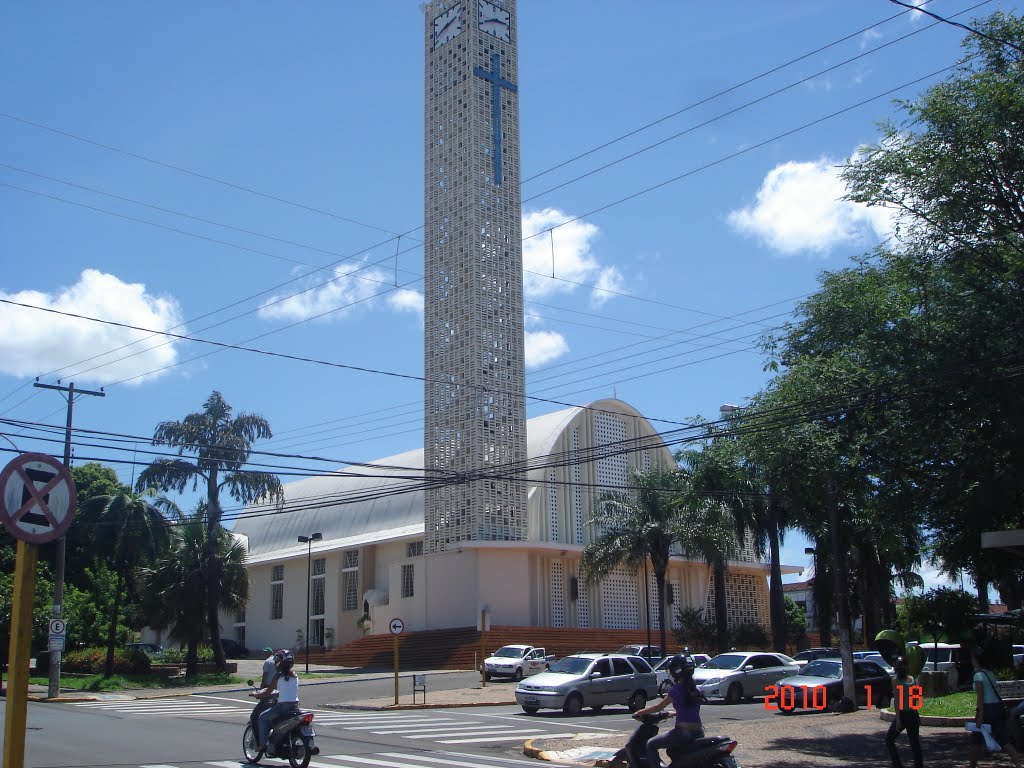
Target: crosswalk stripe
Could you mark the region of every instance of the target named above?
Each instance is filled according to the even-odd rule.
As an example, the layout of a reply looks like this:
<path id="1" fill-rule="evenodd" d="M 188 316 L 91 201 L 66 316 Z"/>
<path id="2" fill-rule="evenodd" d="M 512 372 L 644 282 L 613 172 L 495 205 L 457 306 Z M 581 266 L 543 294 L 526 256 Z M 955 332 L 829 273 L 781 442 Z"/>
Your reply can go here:
<path id="1" fill-rule="evenodd" d="M 494 736 L 461 739 L 451 739 L 439 740 L 439 743 L 446 744 L 464 744 L 485 742 L 487 743 L 501 741 L 520 741 L 526 736 L 530 735 L 529 731 L 518 735 Z M 574 734 L 543 734 L 547 737 L 564 737 L 571 736 Z M 539 732 L 533 732 L 534 736 Z"/>
<path id="2" fill-rule="evenodd" d="M 477 722 L 468 721 L 459 723 L 446 725 L 424 724 L 395 726 L 382 728 L 378 726 L 363 726 L 347 730 L 367 730 L 375 734 L 395 734 L 424 732 L 422 731 L 440 732 L 456 730 L 488 728 L 486 729 L 505 730 L 513 726 L 503 725 L 489 725 Z"/>
<path id="3" fill-rule="evenodd" d="M 493 731 L 483 730 L 467 729 L 461 732 L 441 735 L 450 737 L 459 736 L 487 736 L 492 737 L 497 735 Z M 506 731 L 500 732 L 504 735 L 521 734 L 538 734 L 543 733 L 542 729 L 526 729 L 524 730 Z M 402 737 L 414 740 L 418 740 L 434 738 L 438 734 L 423 734 L 421 735 L 406 735 Z"/>

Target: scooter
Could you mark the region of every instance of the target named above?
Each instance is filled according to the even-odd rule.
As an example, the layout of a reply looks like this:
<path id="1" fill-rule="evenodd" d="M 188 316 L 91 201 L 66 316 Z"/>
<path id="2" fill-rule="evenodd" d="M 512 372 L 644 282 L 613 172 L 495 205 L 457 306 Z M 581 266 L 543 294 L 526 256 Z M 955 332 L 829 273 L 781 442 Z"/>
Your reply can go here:
<path id="1" fill-rule="evenodd" d="M 736 741 L 728 737 L 704 737 L 696 740 L 685 746 L 666 750 L 670 761 L 669 768 L 741 768 L 739 762 L 731 755 L 738 745 Z M 653 714 L 633 715 L 640 723 L 627 742 L 625 746 L 616 752 L 609 764 L 611 768 L 649 768 L 646 753 L 647 742 L 659 732 L 659 723 L 672 716 L 664 711 Z"/>
<path id="2" fill-rule="evenodd" d="M 314 712 L 300 711 L 296 705 L 293 711 L 274 723 L 267 737 L 267 746 L 265 750 L 258 748 L 258 735 L 251 723 L 247 723 L 242 740 L 243 753 L 248 763 L 255 764 L 263 757 L 287 759 L 291 768 L 307 768 L 312 757 L 320 753 L 320 749 L 315 745 L 315 733 L 312 727 Z"/>

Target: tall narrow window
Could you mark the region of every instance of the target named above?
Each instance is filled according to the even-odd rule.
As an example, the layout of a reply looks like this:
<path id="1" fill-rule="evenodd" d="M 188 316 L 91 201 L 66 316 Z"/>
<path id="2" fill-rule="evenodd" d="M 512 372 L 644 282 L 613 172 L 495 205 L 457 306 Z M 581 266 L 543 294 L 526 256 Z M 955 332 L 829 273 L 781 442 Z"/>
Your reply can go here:
<path id="1" fill-rule="evenodd" d="M 342 579 L 342 611 L 356 611 L 359 607 L 358 592 L 358 576 L 359 554 L 358 550 L 343 552 Z"/>
<path id="2" fill-rule="evenodd" d="M 408 598 L 414 596 L 414 565 L 410 564 L 402 565 L 401 576 L 401 598 Z"/>
<path id="3" fill-rule="evenodd" d="M 284 565 L 276 565 L 272 567 L 271 580 L 271 620 L 278 620 L 283 618 L 284 575 Z"/>
<path id="4" fill-rule="evenodd" d="M 407 544 L 406 558 L 410 558 L 422 556 L 423 552 L 423 541 L 411 542 Z"/>
<path id="5" fill-rule="evenodd" d="M 310 635 L 309 642 L 311 646 L 324 646 L 324 625 L 326 601 L 325 597 L 326 581 L 326 558 L 319 558 L 312 561 L 310 592 Z"/>

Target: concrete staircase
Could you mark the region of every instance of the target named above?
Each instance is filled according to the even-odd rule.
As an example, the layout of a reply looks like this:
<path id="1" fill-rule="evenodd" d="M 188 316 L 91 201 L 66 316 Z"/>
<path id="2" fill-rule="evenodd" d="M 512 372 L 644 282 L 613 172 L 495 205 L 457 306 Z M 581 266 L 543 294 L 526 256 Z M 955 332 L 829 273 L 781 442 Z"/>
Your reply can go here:
<path id="1" fill-rule="evenodd" d="M 488 655 L 502 645 L 518 643 L 540 646 L 559 657 L 582 651 L 615 651 L 624 644 L 647 643 L 646 630 L 622 630 L 512 626 L 493 626 L 483 639 L 483 651 Z M 404 670 L 443 669 L 473 669 L 479 662 L 481 650 L 481 633 L 474 627 L 402 633 L 399 640 L 399 667 Z M 333 650 L 310 655 L 311 663 L 352 667 L 393 668 L 393 637 L 389 634 L 373 634 Z M 659 633 L 652 629 L 651 644 L 659 645 Z M 669 648 L 674 651 L 678 650 L 670 633 Z"/>

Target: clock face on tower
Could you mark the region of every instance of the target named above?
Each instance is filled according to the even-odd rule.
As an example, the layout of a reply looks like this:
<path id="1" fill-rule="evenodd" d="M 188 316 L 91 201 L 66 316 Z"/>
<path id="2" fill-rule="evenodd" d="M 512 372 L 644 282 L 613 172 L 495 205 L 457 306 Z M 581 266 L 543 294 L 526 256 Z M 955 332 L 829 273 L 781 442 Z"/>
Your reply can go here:
<path id="1" fill-rule="evenodd" d="M 479 16 L 479 29 L 505 42 L 510 42 L 510 12 L 486 0 L 478 0 Z"/>
<path id="2" fill-rule="evenodd" d="M 453 6 L 435 18 L 433 24 L 433 47 L 436 49 L 453 39 L 463 31 L 463 7 L 461 3 Z"/>

